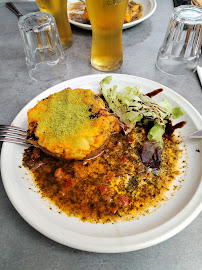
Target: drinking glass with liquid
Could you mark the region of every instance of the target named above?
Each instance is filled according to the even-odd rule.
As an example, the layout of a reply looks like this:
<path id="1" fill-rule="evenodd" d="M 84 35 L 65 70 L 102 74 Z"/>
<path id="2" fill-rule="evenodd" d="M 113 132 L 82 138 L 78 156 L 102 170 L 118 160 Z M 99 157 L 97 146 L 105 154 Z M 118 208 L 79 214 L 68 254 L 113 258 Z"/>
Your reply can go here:
<path id="1" fill-rule="evenodd" d="M 92 66 L 96 69 L 102 71 L 110 71 L 114 70 L 118 68 L 122 65 L 123 60 L 122 37 L 122 29 L 127 7 L 128 0 L 86 0 L 87 9 L 92 27 L 92 39 L 91 62 Z"/>
<path id="2" fill-rule="evenodd" d="M 66 49 L 70 47 L 73 43 L 73 38 L 71 29 L 67 14 L 67 0 L 36 0 L 36 2 L 40 10 L 40 11 L 52 13 L 50 14 L 55 18 L 58 30 L 60 37 L 61 42 L 63 49 Z"/>

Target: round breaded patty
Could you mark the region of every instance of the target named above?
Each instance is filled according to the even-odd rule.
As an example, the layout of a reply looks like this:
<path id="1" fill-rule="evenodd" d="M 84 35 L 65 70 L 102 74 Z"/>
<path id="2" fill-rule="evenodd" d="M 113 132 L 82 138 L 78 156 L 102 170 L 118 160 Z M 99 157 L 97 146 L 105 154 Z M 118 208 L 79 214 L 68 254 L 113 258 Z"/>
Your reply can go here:
<path id="1" fill-rule="evenodd" d="M 102 99 L 90 90 L 80 89 L 73 89 L 68 88 L 60 92 L 51 95 L 45 99 L 38 102 L 36 106 L 28 111 L 28 121 L 29 125 L 28 134 L 28 140 L 34 145 L 40 148 L 45 152 L 59 158 L 70 159 L 82 159 L 91 156 L 94 151 L 100 149 L 109 138 L 111 134 L 120 130 L 119 122 L 115 115 L 108 112 Z"/>

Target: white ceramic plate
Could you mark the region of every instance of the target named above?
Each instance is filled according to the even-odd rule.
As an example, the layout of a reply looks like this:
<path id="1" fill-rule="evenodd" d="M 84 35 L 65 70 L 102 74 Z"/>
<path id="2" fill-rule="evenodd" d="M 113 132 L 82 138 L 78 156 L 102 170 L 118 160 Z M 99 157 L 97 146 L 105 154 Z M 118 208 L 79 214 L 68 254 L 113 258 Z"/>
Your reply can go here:
<path id="1" fill-rule="evenodd" d="M 148 18 L 155 12 L 157 4 L 156 5 L 156 0 L 137 0 L 136 3 L 141 4 L 142 4 L 143 8 L 143 13 L 141 18 L 135 21 L 128 23 L 123 24 L 123 29 L 126 29 L 134 26 L 147 19 Z M 73 20 L 69 19 L 69 22 L 74 25 L 80 28 L 88 30 L 92 30 L 92 29 L 91 25 L 86 24 L 77 22 Z M 74 3 L 80 1 L 78 0 L 68 0 L 68 5 L 72 5 Z M 69 11 L 68 12 L 69 14 Z"/>
<path id="2" fill-rule="evenodd" d="M 3 182 L 6 192 L 12 203 L 21 216 L 33 227 L 44 235 L 62 244 L 75 248 L 92 252 L 115 253 L 136 250 L 148 247 L 154 245 L 171 237 L 187 226 L 200 212 L 202 208 L 202 192 L 201 173 L 200 168 L 202 163 L 200 159 L 200 154 L 195 150 L 200 148 L 200 139 L 188 139 L 189 134 L 201 128 L 202 124 L 202 119 L 198 112 L 184 99 L 172 90 L 155 82 L 142 78 L 129 75 L 117 74 L 112 74 L 114 83 L 121 87 L 139 85 L 142 91 L 146 93 L 158 88 L 164 88 L 164 91 L 155 98 L 160 100 L 168 96 L 172 104 L 180 106 L 184 112 L 184 116 L 180 119 L 188 122 L 180 131 L 187 146 L 188 156 L 188 170 L 184 181 L 180 190 L 175 193 L 174 197 L 166 202 L 162 207 L 151 214 L 134 221 L 111 224 L 93 224 L 81 222 L 75 218 L 68 217 L 64 214 L 59 214 L 57 209 L 52 205 L 52 210 L 49 209 L 49 204 L 41 197 L 39 193 L 32 191 L 36 190 L 29 173 L 22 165 L 22 156 L 24 147 L 19 145 L 14 144 L 4 143 L 2 147 L 1 160 L 1 170 Z M 27 128 L 27 111 L 35 105 L 39 99 L 40 100 L 55 92 L 62 90 L 67 87 L 76 88 L 91 88 L 95 93 L 99 93 L 99 83 L 107 74 L 100 74 L 76 78 L 59 84 L 43 92 L 24 107 L 14 120 L 12 124 L 23 128 Z M 174 184 L 179 185 L 178 178 Z"/>

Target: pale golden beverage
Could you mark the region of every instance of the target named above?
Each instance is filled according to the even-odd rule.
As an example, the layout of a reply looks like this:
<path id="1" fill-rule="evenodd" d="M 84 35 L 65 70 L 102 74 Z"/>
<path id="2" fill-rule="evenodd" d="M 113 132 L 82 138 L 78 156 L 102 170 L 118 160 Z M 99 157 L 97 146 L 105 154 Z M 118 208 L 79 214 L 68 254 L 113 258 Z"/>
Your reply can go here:
<path id="1" fill-rule="evenodd" d="M 58 30 L 60 37 L 61 42 L 63 49 L 67 49 L 68 48 L 73 44 L 73 40 L 71 28 L 69 22 L 67 15 L 67 0 L 36 0 L 36 2 L 40 10 L 40 11 L 52 13 L 50 14 L 55 18 Z"/>
<path id="2" fill-rule="evenodd" d="M 94 68 L 98 70 L 105 71 L 111 71 L 116 69 L 120 67 L 123 61 L 122 38 L 122 28 L 125 16 L 128 0 L 86 0 L 87 9 L 92 27 L 92 42 L 91 59 L 91 63 Z"/>

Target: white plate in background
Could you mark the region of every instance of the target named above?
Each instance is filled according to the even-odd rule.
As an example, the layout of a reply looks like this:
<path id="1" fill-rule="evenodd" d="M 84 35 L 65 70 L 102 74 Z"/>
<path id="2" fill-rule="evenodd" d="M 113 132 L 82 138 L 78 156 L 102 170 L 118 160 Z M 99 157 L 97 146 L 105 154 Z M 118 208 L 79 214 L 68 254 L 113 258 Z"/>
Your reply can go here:
<path id="1" fill-rule="evenodd" d="M 112 83 L 117 85 L 122 88 L 126 86 L 140 86 L 143 93 L 150 92 L 155 89 L 162 88 L 165 90 L 154 99 L 160 100 L 168 96 L 172 105 L 179 105 L 184 112 L 184 116 L 179 121 L 187 121 L 187 123 L 180 131 L 186 145 L 188 154 L 188 170 L 180 190 L 176 192 L 172 199 L 168 200 L 161 208 L 152 213 L 137 220 L 112 224 L 93 224 L 81 221 L 75 218 L 58 213 L 58 209 L 51 204 L 51 211 L 48 202 L 41 198 L 40 193 L 34 192 L 35 188 L 31 175 L 22 165 L 22 158 L 24 147 L 16 144 L 3 143 L 1 155 L 1 170 L 3 183 L 8 196 L 13 205 L 19 213 L 30 225 L 41 233 L 49 238 L 67 246 L 79 249 L 93 252 L 112 253 L 124 252 L 136 250 L 148 247 L 161 242 L 173 236 L 187 226 L 200 212 L 202 208 L 201 158 L 196 149 L 200 149 L 201 145 L 201 139 L 188 139 L 188 135 L 193 132 L 200 129 L 202 125 L 202 119 L 199 113 L 182 97 L 170 89 L 156 82 L 142 78 L 129 75 L 117 74 L 112 74 L 113 79 Z M 58 84 L 43 92 L 27 104 L 19 113 L 14 120 L 12 124 L 26 129 L 28 125 L 27 122 L 27 111 L 35 105 L 39 99 L 40 100 L 55 92 L 60 91 L 68 87 L 90 89 L 99 94 L 99 83 L 107 74 L 99 74 L 80 77 Z M 178 179 L 173 184 L 178 184 Z"/>
<path id="2" fill-rule="evenodd" d="M 126 29 L 134 26 L 147 19 L 155 12 L 157 4 L 156 5 L 156 0 L 136 0 L 138 1 L 134 1 L 138 4 L 142 4 L 143 8 L 143 13 L 140 19 L 137 20 L 132 22 L 123 24 L 123 29 Z M 92 29 L 91 25 L 78 22 L 77 22 L 73 20 L 69 19 L 69 22 L 74 25 L 80 28 L 88 30 L 92 30 Z M 68 0 L 68 5 L 72 5 L 74 3 L 80 1 L 78 0 Z M 69 11 L 68 12 L 69 14 Z"/>

